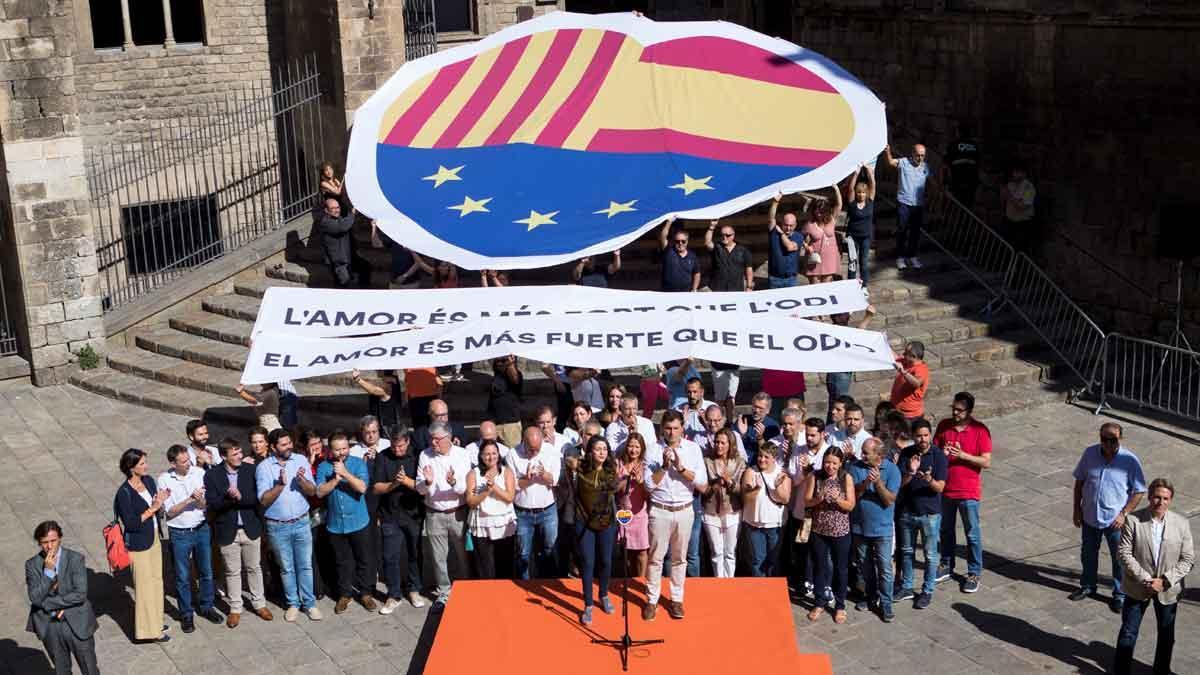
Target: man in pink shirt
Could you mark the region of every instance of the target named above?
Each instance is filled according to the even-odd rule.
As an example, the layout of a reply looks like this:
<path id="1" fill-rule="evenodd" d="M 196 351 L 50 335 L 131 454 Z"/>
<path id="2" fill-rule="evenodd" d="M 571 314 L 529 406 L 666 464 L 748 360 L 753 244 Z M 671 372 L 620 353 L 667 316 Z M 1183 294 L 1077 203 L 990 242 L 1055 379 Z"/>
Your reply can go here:
<path id="1" fill-rule="evenodd" d="M 954 571 L 956 539 L 956 516 L 961 515 L 968 549 L 967 564 L 967 575 L 960 585 L 963 593 L 973 593 L 978 591 L 983 559 L 983 550 L 979 514 L 982 486 L 981 472 L 991 465 L 992 440 L 988 428 L 972 416 L 975 399 L 969 392 L 960 392 L 954 395 L 951 417 L 940 422 L 935 433 L 934 444 L 944 450 L 948 460 L 948 471 L 942 498 L 942 514 L 940 539 L 941 559 L 937 573 L 937 581 L 949 580 Z"/>

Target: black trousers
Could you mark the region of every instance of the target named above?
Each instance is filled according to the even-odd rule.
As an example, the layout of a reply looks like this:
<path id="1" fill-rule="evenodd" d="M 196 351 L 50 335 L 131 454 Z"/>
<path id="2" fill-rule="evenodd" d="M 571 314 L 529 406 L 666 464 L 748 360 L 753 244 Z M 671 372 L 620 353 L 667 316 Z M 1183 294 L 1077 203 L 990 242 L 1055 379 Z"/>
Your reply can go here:
<path id="1" fill-rule="evenodd" d="M 51 621 L 48 625 L 44 641 L 44 645 L 54 666 L 56 675 L 72 675 L 72 654 L 78 664 L 83 675 L 99 675 L 94 636 L 82 641 L 76 636 L 68 624 L 62 621 Z"/>
<path id="2" fill-rule="evenodd" d="M 481 538 L 473 538 L 472 540 L 475 551 L 475 557 L 478 579 L 511 579 L 513 575 L 514 535 L 505 538 L 496 540 Z"/>
<path id="3" fill-rule="evenodd" d="M 420 591 L 422 586 L 421 563 L 421 524 L 412 521 L 384 520 L 380 524 L 382 539 L 382 554 L 384 575 L 389 598 L 401 599 L 404 593 Z"/>
<path id="4" fill-rule="evenodd" d="M 337 568 L 337 584 L 338 596 L 342 598 L 371 593 L 375 590 L 376 570 L 374 548 L 371 543 L 371 528 L 364 527 L 354 532 L 342 534 L 330 532 L 328 536 L 333 549 Z"/>

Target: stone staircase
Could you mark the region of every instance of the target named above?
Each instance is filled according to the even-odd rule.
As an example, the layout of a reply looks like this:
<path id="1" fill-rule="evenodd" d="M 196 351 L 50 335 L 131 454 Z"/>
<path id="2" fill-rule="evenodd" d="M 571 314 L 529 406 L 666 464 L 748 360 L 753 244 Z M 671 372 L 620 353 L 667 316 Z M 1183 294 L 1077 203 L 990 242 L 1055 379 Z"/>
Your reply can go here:
<path id="1" fill-rule="evenodd" d="M 984 319 L 977 313 L 990 299 L 972 278 L 941 254 L 922 255 L 923 270 L 895 270 L 892 216 L 881 209 L 876 243 L 872 251 L 871 301 L 879 312 L 869 328 L 885 331 L 897 351 L 908 340 L 923 340 L 932 375 L 927 409 L 932 416 L 942 416 L 954 391 L 970 390 L 978 397 L 977 414 L 982 418 L 995 417 L 1060 398 L 1050 384 L 1056 364 L 1036 334 L 1010 313 Z M 72 382 L 88 390 L 152 408 L 224 422 L 233 426 L 251 426 L 254 412 L 236 397 L 235 389 L 248 352 L 249 335 L 264 292 L 271 286 L 329 286 L 330 277 L 315 246 L 298 246 L 288 251 L 286 263 L 262 269 L 263 277 L 234 284 L 233 292 L 204 298 L 200 311 L 180 312 L 163 324 L 137 330 L 131 346 L 110 351 L 106 367 L 77 374 Z M 335 426 L 351 426 L 367 409 L 367 399 L 345 373 L 298 381 L 301 424 L 327 430 Z M 623 250 L 623 268 L 612 281 L 614 288 L 653 289 L 658 286 L 657 231 L 652 231 Z M 472 423 L 484 415 L 491 365 L 479 363 L 463 367 L 468 381 L 447 383 L 446 398 L 456 419 Z M 757 259 L 764 259 L 767 246 L 764 208 L 724 219 L 737 227 L 739 242 L 750 246 Z M 888 397 L 893 371 L 856 373 L 852 394 L 868 407 Z M 528 405 L 552 401 L 550 382 L 541 374 L 539 362 L 523 362 Z M 570 265 L 559 266 L 511 273 L 515 283 L 522 285 L 567 283 Z M 373 264 L 375 285 L 384 284 L 389 263 L 387 250 L 370 248 L 367 228 L 357 229 L 361 253 Z M 823 416 L 828 402 L 820 375 L 808 375 L 808 412 Z M 737 402 L 747 404 L 760 383 L 758 371 L 745 369 Z M 706 223 L 689 222 L 694 252 L 701 251 Z M 637 388 L 635 368 L 612 371 L 617 380 Z M 478 275 L 461 272 L 462 286 L 478 285 Z M 707 363 L 700 368 L 708 382 Z M 757 274 L 765 277 L 765 262 Z"/>

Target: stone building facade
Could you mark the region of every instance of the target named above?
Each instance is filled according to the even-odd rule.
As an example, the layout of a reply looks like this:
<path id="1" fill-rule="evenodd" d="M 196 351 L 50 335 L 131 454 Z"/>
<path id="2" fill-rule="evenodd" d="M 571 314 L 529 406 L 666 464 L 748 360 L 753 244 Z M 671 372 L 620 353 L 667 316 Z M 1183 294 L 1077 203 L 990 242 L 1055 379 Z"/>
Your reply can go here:
<path id="1" fill-rule="evenodd" d="M 562 8 L 563 0 L 413 0 L 407 3 L 370 0 L 164 0 L 160 3 L 125 0 L 17 0 L 0 5 L 0 264 L 9 323 L 36 384 L 64 382 L 78 351 L 88 344 L 102 354 L 105 343 L 105 290 L 97 254 L 104 224 L 97 222 L 88 180 L 93 152 L 119 142 L 135 148 L 185 119 L 219 118 L 226 110 L 228 94 L 276 78 L 297 60 L 314 57 L 322 75 L 322 105 L 328 156 L 342 157 L 353 110 L 405 61 L 405 4 L 434 4 L 448 16 L 466 18 L 465 30 L 447 31 L 440 41 L 451 44 L 475 39 L 534 14 Z M 306 158 L 315 165 L 317 150 Z"/>

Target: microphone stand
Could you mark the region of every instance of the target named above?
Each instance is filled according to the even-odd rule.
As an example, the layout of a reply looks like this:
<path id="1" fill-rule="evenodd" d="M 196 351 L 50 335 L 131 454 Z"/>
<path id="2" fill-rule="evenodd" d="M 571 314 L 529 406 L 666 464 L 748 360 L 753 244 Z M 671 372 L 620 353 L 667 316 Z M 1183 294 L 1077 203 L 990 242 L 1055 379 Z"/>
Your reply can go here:
<path id="1" fill-rule="evenodd" d="M 633 640 L 630 634 L 628 606 L 630 570 L 628 568 L 628 561 L 624 539 L 622 538 L 618 548 L 625 571 L 622 595 L 622 611 L 624 622 L 624 634 L 618 640 L 592 639 L 592 643 L 616 647 L 619 651 L 623 671 L 627 672 L 629 652 L 633 647 L 664 643 L 665 639 Z M 617 512 L 617 519 L 620 529 L 620 534 L 624 534 L 626 527 L 632 519 L 632 512 L 625 510 Z"/>

